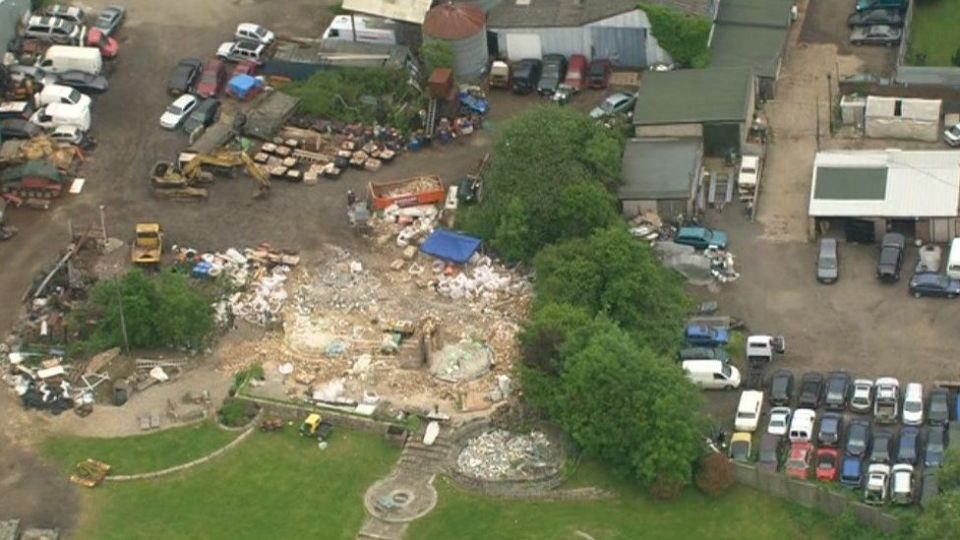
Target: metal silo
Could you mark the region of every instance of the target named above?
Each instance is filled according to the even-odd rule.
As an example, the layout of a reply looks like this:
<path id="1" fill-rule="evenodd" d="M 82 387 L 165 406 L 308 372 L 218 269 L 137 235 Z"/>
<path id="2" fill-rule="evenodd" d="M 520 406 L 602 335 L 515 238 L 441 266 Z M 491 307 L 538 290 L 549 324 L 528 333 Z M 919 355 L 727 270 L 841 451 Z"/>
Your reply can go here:
<path id="1" fill-rule="evenodd" d="M 458 80 L 468 82 L 476 81 L 485 73 L 488 61 L 486 30 L 486 15 L 474 5 L 445 3 L 437 6 L 428 11 L 422 26 L 424 44 L 433 41 L 442 41 L 450 44 L 454 58 L 454 72 Z"/>

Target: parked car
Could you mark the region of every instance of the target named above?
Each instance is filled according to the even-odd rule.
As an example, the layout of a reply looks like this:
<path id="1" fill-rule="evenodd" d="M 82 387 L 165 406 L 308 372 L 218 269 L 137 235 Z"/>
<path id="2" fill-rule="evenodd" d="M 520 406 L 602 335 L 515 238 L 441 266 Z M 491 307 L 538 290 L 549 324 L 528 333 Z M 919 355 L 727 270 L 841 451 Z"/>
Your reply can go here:
<path id="1" fill-rule="evenodd" d="M 756 465 L 759 468 L 771 472 L 775 472 L 779 470 L 782 464 L 786 442 L 783 437 L 767 433 L 762 435 Z"/>
<path id="2" fill-rule="evenodd" d="M 49 130 L 61 125 L 74 125 L 84 130 L 89 130 L 91 122 L 91 116 L 89 107 L 81 104 L 51 103 L 40 108 L 31 116 L 30 121 L 44 129 Z"/>
<path id="3" fill-rule="evenodd" d="M 95 75 L 81 71 L 75 70 L 70 70 L 55 74 L 46 75 L 45 82 L 71 87 L 85 94 L 100 94 L 106 92 L 109 88 L 109 84 L 105 76 L 99 75 Z"/>
<path id="4" fill-rule="evenodd" d="M 949 407 L 948 403 L 949 397 L 949 393 L 947 389 L 943 388 L 935 388 L 930 393 L 928 400 L 928 405 L 927 420 L 930 425 L 945 425 L 949 420 Z"/>
<path id="5" fill-rule="evenodd" d="M 850 401 L 850 408 L 855 412 L 868 412 L 872 409 L 874 381 L 867 379 L 856 379 L 853 384 L 853 389 Z"/>
<path id="6" fill-rule="evenodd" d="M 542 71 L 542 62 L 538 59 L 524 59 L 515 63 L 511 68 L 511 90 L 517 94 L 528 94 L 536 90 Z"/>
<path id="7" fill-rule="evenodd" d="M 945 431 L 942 426 L 929 426 L 924 455 L 924 465 L 928 468 L 936 468 L 942 465 L 946 448 L 946 440 Z"/>
<path id="8" fill-rule="evenodd" d="M 237 27 L 234 35 L 237 40 L 256 42 L 267 46 L 273 43 L 276 37 L 275 33 L 258 24 L 252 23 L 240 23 Z"/>
<path id="9" fill-rule="evenodd" d="M 94 47 L 99 49 L 102 58 L 107 59 L 115 58 L 118 54 L 119 50 L 119 45 L 116 39 L 105 35 L 101 30 L 93 28 L 87 33 L 86 44 L 89 47 Z"/>
<path id="10" fill-rule="evenodd" d="M 943 135 L 943 139 L 945 143 L 952 147 L 960 146 L 960 124 L 955 124 L 945 129 Z"/>
<path id="11" fill-rule="evenodd" d="M 264 59 L 264 55 L 266 47 L 260 42 L 241 40 L 232 42 L 224 42 L 217 49 L 216 56 L 224 61 L 232 62 L 249 61 L 259 65 L 263 63 Z"/>
<path id="12" fill-rule="evenodd" d="M 821 448 L 817 450 L 817 457 L 816 480 L 826 482 L 833 482 L 837 480 L 839 473 L 840 457 L 838 451 L 832 448 Z"/>
<path id="13" fill-rule="evenodd" d="M 111 5 L 104 8 L 98 16 L 92 27 L 99 30 L 109 37 L 113 36 L 118 30 L 124 21 L 126 11 L 124 6 Z"/>
<path id="14" fill-rule="evenodd" d="M 810 442 L 814 436 L 814 426 L 816 418 L 816 411 L 809 409 L 796 409 L 793 413 L 788 434 L 788 438 L 791 443 L 800 442 Z"/>
<path id="15" fill-rule="evenodd" d="M 83 30 L 81 26 L 60 18 L 50 17 L 30 16 L 24 27 L 23 34 L 24 38 L 30 38 L 62 45 L 75 45 L 80 43 L 83 35 Z"/>
<path id="16" fill-rule="evenodd" d="M 80 7 L 58 4 L 52 4 L 46 6 L 43 11 L 43 14 L 48 17 L 53 17 L 65 20 L 75 24 L 82 24 L 86 16 L 85 12 Z"/>
<path id="17" fill-rule="evenodd" d="M 730 356 L 728 352 L 721 348 L 707 347 L 687 347 L 680 350 L 678 357 L 679 361 L 692 360 L 719 360 L 725 362 L 730 362 Z"/>
<path id="18" fill-rule="evenodd" d="M 690 324 L 685 328 L 684 338 L 687 344 L 691 346 L 710 347 L 721 347 L 726 345 L 729 341 L 730 337 L 729 330 L 722 328 L 716 328 L 703 324 Z"/>
<path id="19" fill-rule="evenodd" d="M 588 64 L 585 56 L 580 54 L 575 54 L 570 57 L 568 65 L 566 76 L 563 83 L 573 89 L 574 93 L 584 88 L 587 77 L 587 70 Z"/>
<path id="20" fill-rule="evenodd" d="M 226 81 L 226 66 L 220 59 L 211 59 L 205 65 L 196 86 L 196 92 L 200 97 L 207 98 L 217 97 L 221 91 Z"/>
<path id="21" fill-rule="evenodd" d="M 920 273 L 914 275 L 911 279 L 909 285 L 909 291 L 914 297 L 919 298 L 924 296 L 941 297 L 952 299 L 960 295 L 960 280 L 948 277 L 947 275 L 938 273 Z"/>
<path id="22" fill-rule="evenodd" d="M 195 96 L 188 94 L 184 94 L 179 97 L 166 108 L 160 119 L 160 125 L 167 129 L 175 129 L 180 126 L 186 118 L 194 109 L 198 105 L 198 101 Z"/>
<path id="23" fill-rule="evenodd" d="M 749 433 L 737 432 L 731 437 L 729 449 L 729 456 L 735 461 L 745 463 L 749 463 L 752 453 L 752 435 Z"/>
<path id="24" fill-rule="evenodd" d="M 767 433 L 780 436 L 786 435 L 789 429 L 792 412 L 789 407 L 773 407 L 769 413 L 769 418 L 767 430 Z"/>
<path id="25" fill-rule="evenodd" d="M 809 473 L 813 451 L 813 445 L 807 442 L 796 442 L 791 445 L 788 458 L 785 469 L 787 476 L 794 478 L 805 480 L 809 477 Z"/>
<path id="26" fill-rule="evenodd" d="M 88 140 L 86 132 L 77 126 L 71 125 L 63 125 L 55 127 L 50 133 L 46 134 L 49 138 L 58 143 L 70 144 L 83 147 Z"/>
<path id="27" fill-rule="evenodd" d="M 882 463 L 873 463 L 868 466 L 866 485 L 864 489 L 864 503 L 874 505 L 883 505 L 886 501 L 888 490 L 890 471 L 890 466 Z"/>
<path id="28" fill-rule="evenodd" d="M 907 4 L 908 0 L 857 0 L 856 5 L 856 11 L 859 12 L 877 9 L 895 9 L 904 12 L 907 10 Z"/>
<path id="29" fill-rule="evenodd" d="M 591 110 L 589 114 L 591 118 L 596 119 L 622 114 L 632 115 L 633 108 L 636 102 L 636 95 L 619 92 L 609 96 L 598 106 Z"/>
<path id="30" fill-rule="evenodd" d="M 830 284 L 834 283 L 838 280 L 839 274 L 838 241 L 833 238 L 821 238 L 819 242 L 816 277 L 819 282 L 826 284 Z"/>
<path id="31" fill-rule="evenodd" d="M 794 377 L 791 371 L 782 369 L 773 373 L 770 380 L 769 389 L 769 399 L 772 405 L 789 405 L 791 401 L 793 392 Z"/>
<path id="32" fill-rule="evenodd" d="M 798 407 L 803 407 L 813 409 L 819 408 L 820 403 L 824 378 L 822 374 L 818 373 L 805 373 L 801 379 L 798 400 Z"/>
<path id="33" fill-rule="evenodd" d="M 762 409 L 763 399 L 763 392 L 754 390 L 746 390 L 742 392 L 736 412 L 734 425 L 736 430 L 742 432 L 752 432 L 757 429 Z"/>
<path id="34" fill-rule="evenodd" d="M 913 426 L 906 426 L 901 429 L 897 446 L 896 463 L 903 463 L 916 464 L 918 458 L 920 443 L 920 428 Z"/>
<path id="35" fill-rule="evenodd" d="M 594 89 L 604 89 L 608 86 L 610 77 L 612 73 L 612 66 L 610 61 L 606 59 L 595 59 L 590 62 L 587 74 L 587 87 Z"/>
<path id="36" fill-rule="evenodd" d="M 850 42 L 855 45 L 878 45 L 893 46 L 900 43 L 902 32 L 901 28 L 896 28 L 886 25 L 875 25 L 867 27 L 855 27 L 852 31 L 850 37 Z"/>
<path id="37" fill-rule="evenodd" d="M 902 407 L 902 423 L 905 425 L 913 425 L 917 426 L 923 424 L 923 415 L 924 411 L 923 396 L 923 386 L 919 383 L 908 383 L 905 388 Z"/>
<path id="38" fill-rule="evenodd" d="M 892 460 L 892 449 L 894 436 L 892 432 L 885 430 L 876 430 L 873 434 L 871 445 L 870 460 L 871 463 L 890 463 Z"/>
<path id="39" fill-rule="evenodd" d="M 15 119 L 8 119 L 0 120 L 0 138 L 5 139 L 30 139 L 40 135 L 44 132 L 40 127 L 26 120 L 13 118 Z"/>
<path id="40" fill-rule="evenodd" d="M 855 12 L 848 17 L 847 24 L 850 28 L 866 26 L 883 25 L 898 28 L 903 27 L 903 15 L 898 9 L 872 9 L 867 11 Z"/>
<path id="41" fill-rule="evenodd" d="M 209 98 L 204 100 L 194 109 L 183 123 L 183 128 L 188 134 L 198 129 L 207 127 L 216 122 L 219 116 L 220 108 L 220 101 L 213 98 Z"/>
<path id="42" fill-rule="evenodd" d="M 891 491 L 890 497 L 893 504 L 908 505 L 913 503 L 915 487 L 914 470 L 913 465 L 907 464 L 896 464 L 891 468 L 892 476 L 890 491 Z"/>
<path id="43" fill-rule="evenodd" d="M 704 227 L 681 227 L 672 241 L 678 244 L 688 245 L 701 250 L 710 247 L 715 247 L 719 249 L 726 249 L 728 245 L 728 238 L 725 232 Z"/>
<path id="44" fill-rule="evenodd" d="M 878 379 L 875 386 L 874 407 L 874 418 L 877 423 L 896 423 L 899 413 L 900 398 L 899 383 L 897 379 L 890 377 L 883 377 Z"/>
<path id="45" fill-rule="evenodd" d="M 172 71 L 168 80 L 168 94 L 175 95 L 185 94 L 190 92 L 196 79 L 202 70 L 203 64 L 198 58 L 186 58 L 179 61 Z"/>
<path id="46" fill-rule="evenodd" d="M 553 94 L 561 83 L 565 80 L 567 68 L 567 60 L 565 56 L 561 54 L 545 54 L 542 59 L 542 71 L 540 79 L 537 84 L 537 90 L 539 95 L 544 96 L 549 96 Z"/>
<path id="47" fill-rule="evenodd" d="M 898 233 L 888 233 L 882 238 L 881 247 L 876 270 L 877 278 L 882 280 L 893 281 L 899 280 L 904 255 L 905 239 L 903 235 Z"/>
<path id="48" fill-rule="evenodd" d="M 821 418 L 819 431 L 817 437 L 818 441 L 821 446 L 831 447 L 835 447 L 839 446 L 842 437 L 843 423 L 843 415 L 836 413 L 830 412 L 824 414 Z"/>
<path id="49" fill-rule="evenodd" d="M 866 455 L 870 449 L 871 431 L 871 426 L 869 422 L 862 420 L 853 420 L 848 424 L 845 451 L 847 455 L 858 457 L 862 457 Z"/>
<path id="50" fill-rule="evenodd" d="M 849 488 L 859 488 L 862 484 L 863 471 L 861 458 L 855 456 L 845 455 L 842 459 L 840 469 L 840 484 Z"/>
<path id="51" fill-rule="evenodd" d="M 937 473 L 936 469 L 930 470 L 925 469 L 923 472 L 923 481 L 919 501 L 921 508 L 927 509 L 932 501 L 940 494 L 939 484 L 937 478 Z"/>
<path id="52" fill-rule="evenodd" d="M 846 401 L 848 396 L 851 383 L 851 378 L 846 372 L 840 371 L 836 371 L 828 374 L 824 390 L 824 407 L 828 409 L 842 411 L 846 406 Z"/>

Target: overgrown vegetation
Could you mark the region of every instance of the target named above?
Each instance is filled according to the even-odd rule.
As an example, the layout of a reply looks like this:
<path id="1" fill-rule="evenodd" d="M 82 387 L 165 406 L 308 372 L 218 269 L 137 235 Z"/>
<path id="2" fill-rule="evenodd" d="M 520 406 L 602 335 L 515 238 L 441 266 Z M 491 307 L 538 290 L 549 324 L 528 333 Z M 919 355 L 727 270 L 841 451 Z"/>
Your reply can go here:
<path id="1" fill-rule="evenodd" d="M 436 68 L 453 68 L 454 64 L 454 57 L 452 47 L 448 42 L 436 40 L 429 40 L 423 44 L 420 50 L 420 56 L 423 62 L 425 69 L 425 76 L 429 77 Z"/>
<path id="2" fill-rule="evenodd" d="M 702 460 L 700 468 L 697 473 L 696 482 L 697 487 L 706 495 L 716 497 L 722 495 L 728 491 L 733 487 L 735 482 L 733 466 L 732 462 L 725 456 L 719 453 L 712 453 Z"/>
<path id="3" fill-rule="evenodd" d="M 651 32 L 659 44 L 673 59 L 677 63 L 685 67 L 698 68 L 705 68 L 709 62 L 709 53 L 708 40 L 712 25 L 710 20 L 700 17 L 686 14 L 673 7 L 640 3 L 639 8 L 644 11 L 651 24 Z"/>
<path id="4" fill-rule="evenodd" d="M 914 0 L 913 15 L 910 31 L 907 61 L 913 65 L 944 66 L 956 66 L 955 59 L 960 60 L 956 54 L 960 47 L 960 33 L 955 31 L 960 22 L 960 2 L 948 0 Z"/>
<path id="5" fill-rule="evenodd" d="M 292 83 L 284 87 L 284 92 L 301 99 L 302 110 L 305 114 L 332 121 L 378 123 L 404 129 L 408 126 L 409 120 L 416 114 L 418 107 L 412 105 L 418 98 L 417 92 L 408 83 L 407 71 L 382 68 L 345 68 L 319 71 L 306 81 Z"/>
<path id="6" fill-rule="evenodd" d="M 239 427 L 247 425 L 256 416 L 259 411 L 259 407 L 256 403 L 231 397 L 224 399 L 223 403 L 218 412 L 218 418 L 223 425 L 230 427 Z"/>

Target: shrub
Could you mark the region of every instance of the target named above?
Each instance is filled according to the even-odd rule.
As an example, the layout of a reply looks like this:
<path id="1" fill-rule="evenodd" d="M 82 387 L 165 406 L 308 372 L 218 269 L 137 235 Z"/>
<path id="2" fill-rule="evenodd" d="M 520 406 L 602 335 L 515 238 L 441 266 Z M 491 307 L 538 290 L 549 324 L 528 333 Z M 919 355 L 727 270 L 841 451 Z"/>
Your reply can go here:
<path id="1" fill-rule="evenodd" d="M 226 398 L 218 412 L 219 419 L 222 424 L 229 427 L 240 427 L 249 423 L 256 415 L 259 410 L 259 406 L 254 403 L 233 398 Z"/>
<path id="2" fill-rule="evenodd" d="M 696 485 L 705 494 L 712 497 L 718 497 L 730 489 L 734 484 L 734 473 L 733 464 L 723 455 L 719 453 L 712 453 L 702 460 L 700 469 L 696 477 Z"/>
<path id="3" fill-rule="evenodd" d="M 712 25 L 708 19 L 685 14 L 674 8 L 665 6 L 644 4 L 640 3 L 640 8 L 646 13 L 651 25 L 651 32 L 661 47 L 672 57 L 674 61 L 686 67 L 699 68 L 706 67 L 709 62 L 708 40 Z"/>

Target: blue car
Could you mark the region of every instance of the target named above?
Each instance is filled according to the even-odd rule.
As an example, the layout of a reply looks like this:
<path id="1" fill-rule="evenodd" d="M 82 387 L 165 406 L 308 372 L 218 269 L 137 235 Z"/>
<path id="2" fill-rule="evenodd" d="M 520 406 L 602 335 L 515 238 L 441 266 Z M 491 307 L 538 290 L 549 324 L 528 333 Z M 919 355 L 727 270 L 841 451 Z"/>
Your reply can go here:
<path id="1" fill-rule="evenodd" d="M 854 456 L 845 455 L 843 458 L 840 471 L 840 482 L 843 486 L 855 489 L 861 487 L 863 471 L 861 459 Z"/>
<path id="2" fill-rule="evenodd" d="M 704 324 L 690 324 L 685 328 L 684 338 L 687 344 L 692 347 L 722 347 L 729 343 L 730 337 L 728 329 L 714 328 Z"/>
<path id="3" fill-rule="evenodd" d="M 924 296 L 932 296 L 939 297 L 954 298 L 960 295 L 960 280 L 951 278 L 943 274 L 933 273 L 921 273 L 913 276 L 910 282 L 909 287 L 910 293 L 917 298 Z"/>
<path id="4" fill-rule="evenodd" d="M 702 227 L 683 227 L 677 233 L 673 241 L 678 244 L 693 246 L 696 249 L 706 249 L 709 247 L 715 247 L 721 249 L 726 249 L 728 245 L 728 239 L 725 232 Z"/>

